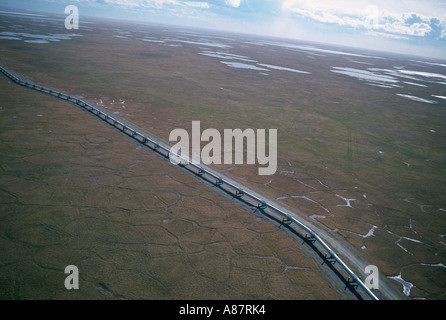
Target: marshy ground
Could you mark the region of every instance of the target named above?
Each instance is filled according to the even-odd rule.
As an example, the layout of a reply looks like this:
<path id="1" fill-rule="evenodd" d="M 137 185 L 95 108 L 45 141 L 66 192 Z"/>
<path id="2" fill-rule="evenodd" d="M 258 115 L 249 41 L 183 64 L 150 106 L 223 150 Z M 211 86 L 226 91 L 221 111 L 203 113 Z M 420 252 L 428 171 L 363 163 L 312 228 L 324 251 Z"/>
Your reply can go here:
<path id="1" fill-rule="evenodd" d="M 91 20 L 80 28 L 75 37 L 42 43 L 25 42 L 30 31 L 44 35 L 66 33 L 61 22 L 8 17 L 3 18 L 0 36 L 18 39 L 1 39 L 0 63 L 36 83 L 92 102 L 166 140 L 172 128 L 190 129 L 192 120 L 200 120 L 202 128 L 278 128 L 278 170 L 274 176 L 257 176 L 257 166 L 215 166 L 222 171 L 304 215 L 306 219 L 353 246 L 364 259 L 372 262 L 404 298 L 402 284 L 390 277 L 402 276 L 411 298 L 443 299 L 446 280 L 445 221 L 445 136 L 444 67 L 425 63 L 419 59 L 336 48 L 328 50 L 309 44 L 182 29 Z M 63 288 L 64 266 L 77 263 L 85 289 L 82 297 L 141 298 L 269 298 L 288 299 L 341 297 L 297 244 L 285 234 L 187 175 L 76 107 L 16 86 L 2 79 L 0 96 L 2 231 L 0 240 L 2 297 L 74 297 Z"/>

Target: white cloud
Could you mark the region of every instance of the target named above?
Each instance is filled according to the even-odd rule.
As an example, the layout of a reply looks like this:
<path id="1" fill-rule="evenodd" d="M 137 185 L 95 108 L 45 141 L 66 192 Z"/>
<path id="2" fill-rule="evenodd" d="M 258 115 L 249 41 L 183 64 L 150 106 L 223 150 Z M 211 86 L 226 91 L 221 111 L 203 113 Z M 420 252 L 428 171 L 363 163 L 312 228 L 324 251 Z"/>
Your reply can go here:
<path id="1" fill-rule="evenodd" d="M 192 1 L 190 2 L 183 2 L 187 5 L 192 7 L 201 8 L 209 9 L 210 7 L 208 3 L 206 2 Z"/>
<path id="2" fill-rule="evenodd" d="M 374 5 L 368 5 L 369 1 L 360 0 L 356 1 L 346 0 L 333 1 L 325 0 L 312 1 L 308 0 L 285 0 L 282 5 L 283 11 L 318 22 L 359 29 L 372 29 L 376 32 L 371 34 L 378 36 L 384 36 L 396 38 L 405 38 L 405 36 L 412 36 L 423 37 L 431 34 L 433 30 L 432 26 L 439 22 L 443 25 L 446 21 L 446 12 L 439 12 L 432 7 L 428 5 L 428 9 L 420 7 L 420 4 L 413 1 L 406 1 L 398 3 L 389 1 L 385 2 L 381 1 L 376 1 Z M 440 37 L 446 37 L 446 31 L 442 30 Z"/>
<path id="3" fill-rule="evenodd" d="M 238 8 L 240 6 L 241 2 L 241 0 L 225 0 L 225 3 L 230 6 L 236 8 Z"/>
<path id="4" fill-rule="evenodd" d="M 415 23 L 411 25 L 404 24 L 397 22 L 395 23 L 390 23 L 380 24 L 375 27 L 378 29 L 380 29 L 386 32 L 397 34 L 412 36 L 425 36 L 429 34 L 432 30 L 431 26 L 426 23 Z"/>
<path id="5" fill-rule="evenodd" d="M 390 34 L 390 33 L 379 32 L 372 30 L 370 30 L 364 33 L 367 35 L 377 37 L 382 37 L 394 39 L 409 39 L 408 37 L 399 35 Z"/>
<path id="6" fill-rule="evenodd" d="M 80 3 L 84 2 L 87 3 L 94 3 L 106 5 L 112 5 L 121 7 L 134 8 L 162 8 L 166 5 L 181 5 L 181 1 L 175 0 L 99 0 L 101 1 L 95 0 L 75 0 Z"/>
<path id="7" fill-rule="evenodd" d="M 76 2 L 82 3 L 96 4 L 105 5 L 109 5 L 126 8 L 154 8 L 161 9 L 167 6 L 189 6 L 205 8 L 208 2 L 196 1 L 192 1 L 170 0 L 76 0 Z"/>
<path id="8" fill-rule="evenodd" d="M 304 17 L 312 19 L 319 22 L 335 24 L 342 26 L 360 27 L 364 25 L 364 21 L 361 18 L 347 15 L 340 15 L 335 12 L 333 12 L 322 10 L 313 10 L 309 9 L 293 8 L 292 10 L 294 14 L 300 15 Z"/>
<path id="9" fill-rule="evenodd" d="M 76 2 L 83 3 L 105 5 L 109 5 L 117 7 L 130 8 L 138 9 L 149 8 L 161 9 L 169 7 L 191 7 L 196 8 L 209 9 L 210 7 L 209 3 L 202 1 L 192 1 L 170 0 L 75 0 Z"/>

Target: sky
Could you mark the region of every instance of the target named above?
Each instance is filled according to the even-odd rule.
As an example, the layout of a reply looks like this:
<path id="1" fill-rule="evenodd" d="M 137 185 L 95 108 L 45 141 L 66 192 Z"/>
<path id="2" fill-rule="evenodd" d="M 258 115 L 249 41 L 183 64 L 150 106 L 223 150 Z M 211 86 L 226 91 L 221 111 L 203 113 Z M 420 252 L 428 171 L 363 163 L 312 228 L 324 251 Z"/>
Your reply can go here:
<path id="1" fill-rule="evenodd" d="M 64 14 L 64 10 L 67 5 L 76 5 L 79 9 L 80 26 L 83 16 L 86 20 L 90 16 L 142 21 L 152 23 L 161 23 L 222 30 L 235 32 L 304 40 L 330 44 L 410 54 L 434 58 L 446 59 L 446 0 L 380 0 L 376 1 L 362 0 L 214 0 L 200 1 L 158 0 L 0 0 L 0 11 L 9 9 L 57 13 Z"/>

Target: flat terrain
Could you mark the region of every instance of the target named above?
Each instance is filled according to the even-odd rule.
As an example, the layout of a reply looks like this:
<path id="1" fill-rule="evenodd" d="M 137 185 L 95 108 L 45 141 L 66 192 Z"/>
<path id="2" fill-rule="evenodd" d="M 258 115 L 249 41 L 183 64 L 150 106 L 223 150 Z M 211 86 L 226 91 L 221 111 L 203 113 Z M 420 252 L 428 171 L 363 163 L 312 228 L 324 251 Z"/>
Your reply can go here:
<path id="1" fill-rule="evenodd" d="M 285 233 L 214 191 L 152 152 L 142 148 L 119 132 L 74 106 L 7 82 L 2 77 L 0 97 L 1 140 L 0 225 L 0 298 L 5 299 L 338 299 L 342 297 L 297 243 Z M 66 290 L 64 285 L 66 265 L 75 265 L 80 269 L 80 290 Z"/>
<path id="2" fill-rule="evenodd" d="M 136 25 L 92 20 L 82 25 L 76 36 L 46 43 L 29 43 L 26 34 L 66 34 L 59 20 L 36 23 L 29 19 L 4 17 L 0 31 L 0 63 L 33 82 L 95 103 L 166 140 L 171 130 L 177 128 L 190 129 L 192 120 L 200 120 L 202 128 L 278 128 L 278 169 L 274 176 L 257 176 L 257 166 L 215 166 L 226 174 L 294 210 L 337 239 L 353 247 L 362 259 L 378 266 L 380 273 L 402 297 L 437 299 L 444 298 L 446 280 L 445 219 L 445 147 L 445 67 L 420 58 L 395 56 L 340 48 L 327 48 L 321 45 L 146 25 Z M 274 298 L 315 298 L 340 297 L 292 239 L 224 197 L 219 200 L 213 191 L 154 155 L 137 148 L 126 137 L 99 123 L 85 112 L 21 88 L 2 90 L 8 81 L 1 81 L 1 138 L 3 214 L 12 227 L 23 228 L 21 215 L 5 212 L 6 205 L 22 212 L 39 208 L 40 216 L 17 236 L 3 225 L 1 249 L 11 255 L 6 262 L 2 279 L 17 279 L 17 261 L 30 254 L 8 246 L 23 246 L 30 250 L 43 250 L 38 244 L 56 246 L 93 270 L 94 264 L 103 263 L 104 269 L 88 279 L 93 295 L 110 293 L 111 297 L 194 297 L 205 289 L 181 291 L 185 282 L 193 284 L 182 272 L 218 279 L 223 286 L 206 297 L 224 297 L 235 292 L 242 297 L 267 297 L 271 289 L 259 289 L 266 284 L 257 272 L 269 275 L 270 270 L 258 270 L 276 264 L 278 274 L 286 277 L 296 293 L 294 297 L 274 291 Z M 121 276 L 112 277 L 118 284 L 144 264 L 139 260 L 132 264 L 129 260 L 151 258 L 143 238 L 133 239 L 132 231 L 140 226 L 153 225 L 154 233 L 167 231 L 177 241 L 192 225 L 197 237 L 191 244 L 199 243 L 197 251 L 152 240 L 160 255 L 184 259 L 178 263 L 152 263 L 150 268 L 172 268 L 163 276 L 153 276 L 146 279 L 175 289 L 164 291 L 113 290 L 110 282 L 99 280 L 99 274 L 114 274 L 106 268 L 117 250 L 125 263 L 109 270 L 120 270 Z M 254 237 L 240 235 L 242 247 L 251 250 L 251 260 L 233 262 L 234 253 L 239 253 L 240 247 L 214 245 L 215 238 L 205 235 L 216 227 L 230 233 L 240 230 Z M 48 215 L 47 208 L 68 208 L 60 225 L 41 225 Z M 248 293 L 232 287 L 231 276 L 238 269 L 248 270 L 243 287 Z M 216 272 L 205 253 L 230 261 L 224 271 Z M 257 251 L 259 230 L 282 238 L 264 242 L 268 249 Z M 45 243 L 42 227 L 54 232 L 60 241 Z M 290 262 L 280 256 L 279 251 L 294 255 L 310 264 Z M 312 275 L 289 280 L 288 273 L 310 271 Z M 33 234 L 37 237 L 18 243 L 17 238 Z M 66 263 L 61 261 L 57 267 L 47 267 L 48 275 Z M 406 295 L 400 282 L 391 278 L 400 276 L 404 280 Z M 186 252 L 196 253 L 193 264 Z M 261 229 L 246 228 L 251 225 L 263 224 Z M 25 162 L 13 169 L 18 158 Z M 178 221 L 168 216 L 173 212 L 178 215 Z M 57 110 L 45 113 L 39 107 Z M 20 134 L 11 129 L 21 125 Z M 41 161 L 34 165 L 27 165 L 28 161 Z M 311 269 L 287 268 L 294 265 Z M 137 232 L 145 238 L 151 233 Z M 41 135 L 49 130 L 57 134 Z M 1 39 L 1 35 L 18 39 Z M 55 178 L 51 172 L 61 170 Z M 292 246 L 297 250 L 283 250 Z"/>

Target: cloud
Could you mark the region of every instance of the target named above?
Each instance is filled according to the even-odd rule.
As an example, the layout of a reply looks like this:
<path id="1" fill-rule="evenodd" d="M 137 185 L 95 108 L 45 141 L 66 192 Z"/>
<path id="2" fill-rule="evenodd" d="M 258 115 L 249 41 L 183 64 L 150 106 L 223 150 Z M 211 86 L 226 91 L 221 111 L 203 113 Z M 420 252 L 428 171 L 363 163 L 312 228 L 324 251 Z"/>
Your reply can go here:
<path id="1" fill-rule="evenodd" d="M 95 5 L 99 5 L 113 7 L 118 8 L 135 9 L 139 10 L 140 9 L 175 9 L 182 10 L 186 8 L 205 9 L 209 9 L 210 7 L 209 3 L 205 1 L 193 1 L 171 0 L 74 0 L 81 4 Z M 55 1 L 53 0 L 45 0 L 48 1 Z"/>
<path id="2" fill-rule="evenodd" d="M 238 8 L 240 6 L 241 2 L 241 0 L 225 0 L 225 3 L 230 6 L 236 8 Z"/>
<path id="3" fill-rule="evenodd" d="M 418 37 L 435 36 L 432 34 L 437 24 L 444 24 L 446 21 L 446 13 L 438 12 L 431 8 L 427 10 L 421 7 L 412 1 L 402 2 L 399 6 L 392 2 L 389 5 L 384 2 L 377 1 L 375 5 L 370 5 L 365 1 L 353 1 L 345 0 L 335 1 L 321 0 L 317 1 L 301 0 L 285 0 L 282 5 L 283 11 L 293 14 L 296 17 L 310 20 L 321 23 L 357 29 L 364 29 L 370 35 L 389 37 L 396 39 L 407 39 L 408 36 Z M 446 36 L 444 29 L 437 37 L 441 38 Z M 369 32 L 372 28 L 375 32 L 373 33 Z"/>
<path id="4" fill-rule="evenodd" d="M 108 5 L 119 7 L 130 8 L 155 8 L 160 9 L 166 6 L 172 5 L 175 6 L 184 6 L 185 1 L 173 0 L 75 0 L 79 3 L 82 3 Z"/>
<path id="5" fill-rule="evenodd" d="M 431 26 L 426 23 L 416 23 L 409 25 L 402 23 L 391 23 L 379 24 L 375 29 L 380 29 L 386 32 L 403 35 L 413 36 L 417 36 L 422 37 L 428 35 L 432 30 Z"/>
<path id="6" fill-rule="evenodd" d="M 404 36 L 391 34 L 389 33 L 379 32 L 371 30 L 365 32 L 366 35 L 377 37 L 382 37 L 394 39 L 409 39 L 408 37 Z"/>
<path id="7" fill-rule="evenodd" d="M 209 9 L 210 7 L 208 3 L 207 2 L 191 1 L 190 2 L 186 1 L 185 4 L 192 7 L 199 8 Z"/>

